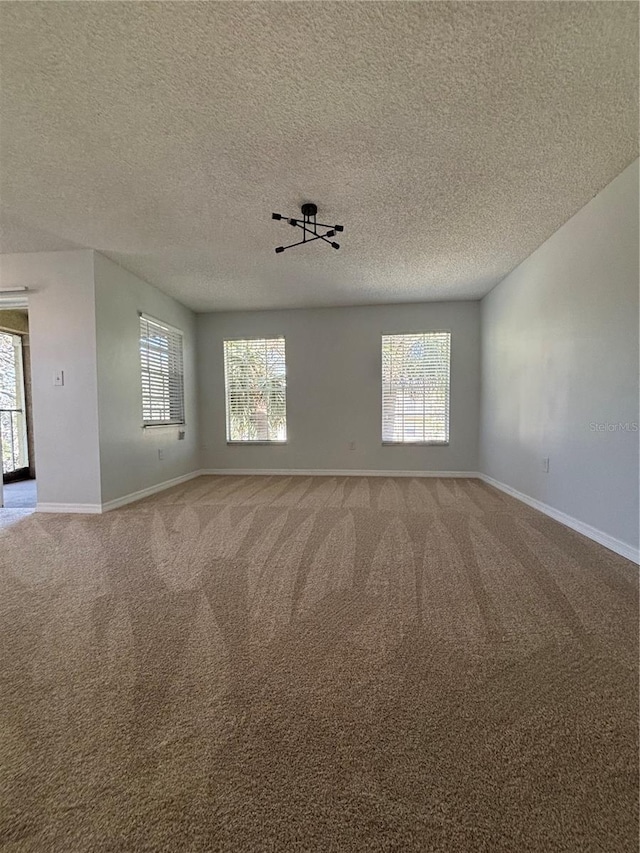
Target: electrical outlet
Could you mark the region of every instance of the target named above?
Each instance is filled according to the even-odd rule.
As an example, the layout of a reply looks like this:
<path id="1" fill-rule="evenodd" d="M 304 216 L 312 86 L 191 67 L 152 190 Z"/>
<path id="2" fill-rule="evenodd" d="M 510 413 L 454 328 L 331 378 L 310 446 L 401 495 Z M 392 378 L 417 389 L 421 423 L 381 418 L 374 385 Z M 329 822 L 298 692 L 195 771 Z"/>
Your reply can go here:
<path id="1" fill-rule="evenodd" d="M 159 460 L 163 460 L 164 458 L 164 453 L 163 449 L 158 449 L 158 458 Z"/>
<path id="2" fill-rule="evenodd" d="M 180 441 L 185 439 L 185 431 L 183 430 L 179 430 L 178 432 L 177 439 Z"/>
<path id="3" fill-rule="evenodd" d="M 356 448 L 356 442 L 354 441 L 350 441 L 349 444 L 349 449 L 350 451 L 354 451 Z"/>
<path id="4" fill-rule="evenodd" d="M 548 473 L 549 473 L 550 466 L 550 462 L 549 457 L 543 457 L 542 462 L 542 468 L 543 472 Z"/>

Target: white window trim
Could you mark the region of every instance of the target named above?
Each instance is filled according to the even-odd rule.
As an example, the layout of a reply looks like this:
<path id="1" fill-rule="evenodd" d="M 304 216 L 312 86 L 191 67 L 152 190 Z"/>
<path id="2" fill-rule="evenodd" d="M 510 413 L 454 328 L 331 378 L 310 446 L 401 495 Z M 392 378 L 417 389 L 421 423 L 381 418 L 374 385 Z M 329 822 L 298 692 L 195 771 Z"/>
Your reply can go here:
<path id="1" fill-rule="evenodd" d="M 142 366 L 140 349 L 142 337 L 139 321 L 144 320 L 179 338 L 181 371 L 180 376 L 180 406 L 182 413 L 182 419 L 177 418 L 159 421 L 144 420 L 144 404 L 141 398 L 141 417 L 143 430 L 178 430 L 186 426 L 186 419 L 184 385 L 184 334 L 182 330 L 158 318 L 138 310 L 139 325 L 138 334 L 139 362 L 141 391 L 145 380 L 145 373 Z"/>
<path id="2" fill-rule="evenodd" d="M 441 441 L 437 440 L 417 441 L 395 441 L 382 439 L 381 445 L 385 447 L 448 447 L 451 443 L 451 364 L 453 344 L 453 335 L 451 329 L 434 329 L 424 330 L 414 331 L 384 331 L 381 335 L 381 345 L 385 337 L 419 335 L 445 334 L 449 336 L 448 390 L 447 423 L 448 428 L 447 435 L 447 440 Z M 380 409 L 383 421 L 384 419 L 384 384 L 382 370 L 382 345 L 380 351 L 381 362 L 380 369 L 381 386 Z"/>
<path id="3" fill-rule="evenodd" d="M 225 429 L 226 445 L 231 447 L 256 446 L 280 447 L 287 445 L 289 434 L 287 411 L 287 386 L 286 379 L 287 375 L 286 360 L 286 340 L 283 334 L 258 335 L 224 338 L 222 343 L 223 353 L 224 387 L 225 409 Z M 274 340 L 283 340 L 285 352 L 285 423 L 286 439 L 230 439 L 229 405 L 228 400 L 228 383 L 227 366 L 225 352 L 227 343 L 258 341 L 271 341 Z"/>

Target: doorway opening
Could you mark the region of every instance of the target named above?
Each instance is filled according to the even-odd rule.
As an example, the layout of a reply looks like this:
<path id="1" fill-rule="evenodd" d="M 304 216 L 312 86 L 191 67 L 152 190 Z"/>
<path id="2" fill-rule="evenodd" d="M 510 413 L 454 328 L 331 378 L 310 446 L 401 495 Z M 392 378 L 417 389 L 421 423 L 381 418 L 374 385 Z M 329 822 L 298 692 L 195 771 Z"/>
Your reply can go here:
<path id="1" fill-rule="evenodd" d="M 31 392 L 29 329 L 28 313 L 26 308 L 5 310 L 0 305 L 0 456 L 2 467 L 2 503 L 5 508 L 35 508 L 37 497 Z"/>

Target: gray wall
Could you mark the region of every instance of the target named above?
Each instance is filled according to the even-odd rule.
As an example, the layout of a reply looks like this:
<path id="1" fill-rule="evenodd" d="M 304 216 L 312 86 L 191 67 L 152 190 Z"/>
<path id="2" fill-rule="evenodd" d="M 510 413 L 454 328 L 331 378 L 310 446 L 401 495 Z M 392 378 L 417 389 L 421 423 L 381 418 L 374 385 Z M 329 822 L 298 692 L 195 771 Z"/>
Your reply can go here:
<path id="1" fill-rule="evenodd" d="M 0 274 L 3 288 L 28 286 L 35 438 L 38 467 L 38 505 L 65 505 L 97 511 L 101 504 L 191 472 L 199 468 L 195 380 L 195 315 L 188 309 L 91 249 L 69 252 L 0 255 Z M 177 442 L 177 427 L 142 429 L 138 310 L 144 311 L 184 330 L 185 368 L 186 440 Z M 65 371 L 64 387 L 54 387 L 52 375 L 57 368 Z"/>
<path id="2" fill-rule="evenodd" d="M 29 312 L 35 444 L 38 468 L 38 504 L 60 504 L 81 505 L 98 511 L 101 499 L 98 430 L 95 307 L 92 250 L 80 251 L 0 255 L 0 280 L 3 288 L 27 286 L 29 290 Z M 56 369 L 64 370 L 64 387 L 54 387 L 53 374 Z"/>
<path id="3" fill-rule="evenodd" d="M 103 502 L 110 501 L 194 471 L 198 469 L 198 449 L 195 376 L 195 316 L 190 310 L 102 255 L 95 253 L 94 262 L 96 309 L 97 368 L 100 441 L 100 462 Z M 178 426 L 142 428 L 142 409 L 139 346 L 139 310 L 178 328 L 183 332 L 185 379 L 186 436 L 184 440 L 178 441 Z M 163 458 L 159 458 L 158 450 L 162 450 Z"/>
<path id="4" fill-rule="evenodd" d="M 477 471 L 477 444 L 479 409 L 480 310 L 478 301 L 369 307 L 201 314 L 197 316 L 200 423 L 203 469 L 265 469 L 425 471 Z M 381 334 L 386 333 L 447 330 L 452 332 L 450 445 L 446 447 L 386 446 L 381 445 Z M 230 446 L 226 445 L 223 346 L 224 338 L 280 336 L 286 336 L 288 444 L 281 446 Z M 352 440 L 356 445 L 355 450 L 348 449 Z"/>
<path id="5" fill-rule="evenodd" d="M 634 162 L 536 251 L 482 301 L 482 377 L 481 468 L 484 473 L 631 546 L 638 547 L 638 432 L 631 426 L 638 423 L 638 161 Z M 542 457 L 550 457 L 550 473 L 542 472 Z M 630 428 L 610 430 L 607 424 L 630 424 Z"/>

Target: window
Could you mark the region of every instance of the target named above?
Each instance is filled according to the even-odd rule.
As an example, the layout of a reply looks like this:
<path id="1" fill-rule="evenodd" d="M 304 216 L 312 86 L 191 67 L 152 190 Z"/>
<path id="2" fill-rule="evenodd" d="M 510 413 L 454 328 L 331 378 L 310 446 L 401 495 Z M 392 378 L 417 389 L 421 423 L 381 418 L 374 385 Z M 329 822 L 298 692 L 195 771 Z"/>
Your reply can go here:
<path id="1" fill-rule="evenodd" d="M 450 352 L 450 332 L 430 332 L 426 333 L 382 335 L 382 443 L 408 443 L 447 444 L 449 440 Z"/>
<path id="2" fill-rule="evenodd" d="M 29 466 L 23 357 L 23 341 L 21 335 L 0 331 L 0 477 L 18 472 L 28 471 Z"/>
<path id="3" fill-rule="evenodd" d="M 156 319 L 140 314 L 140 354 L 142 393 L 143 425 L 148 426 L 184 423 L 184 385 L 183 362 L 183 340 L 181 332 Z"/>
<path id="4" fill-rule="evenodd" d="M 224 356 L 227 442 L 286 442 L 286 382 L 285 341 L 283 337 L 269 339 L 230 340 L 224 341 Z"/>

